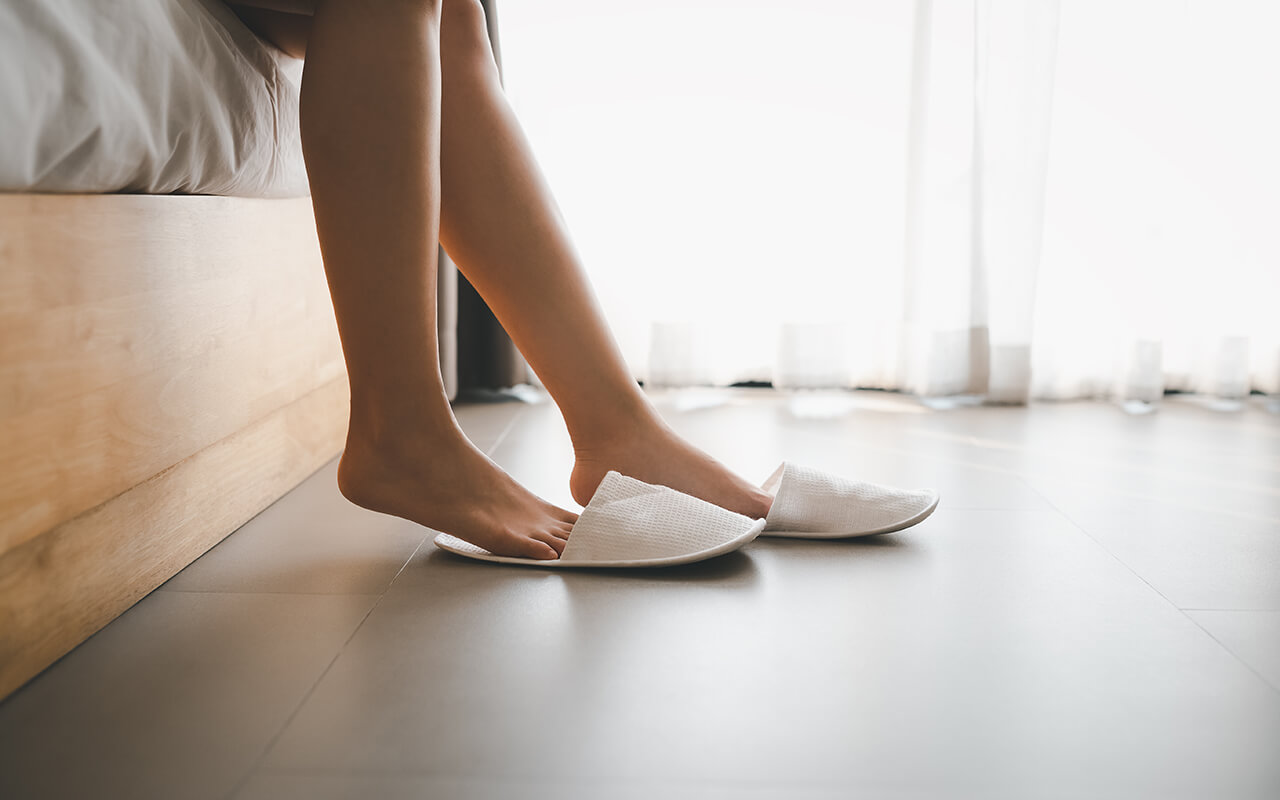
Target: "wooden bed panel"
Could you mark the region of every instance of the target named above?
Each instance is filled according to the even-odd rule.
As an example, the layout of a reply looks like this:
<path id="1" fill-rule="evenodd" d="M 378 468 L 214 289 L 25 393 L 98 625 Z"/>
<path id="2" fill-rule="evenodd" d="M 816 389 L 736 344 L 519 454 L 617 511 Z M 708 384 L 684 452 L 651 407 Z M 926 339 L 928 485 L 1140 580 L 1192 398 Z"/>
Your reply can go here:
<path id="1" fill-rule="evenodd" d="M 90 635 L 337 454 L 344 438 L 347 410 L 346 380 L 308 199 L 276 200 L 199 197 L 0 195 L 0 699 Z"/>
<path id="2" fill-rule="evenodd" d="M 90 196 L 0 196 L 0 383 L 0 442 L 4 442 L 4 469 L 0 476 L 0 553 L 104 501 L 344 373 L 308 200 L 254 200 L 206 197 Z"/>
<path id="3" fill-rule="evenodd" d="M 347 410 L 346 379 L 338 379 L 281 408 L 235 434 L 191 456 L 94 509 L 52 529 L 0 557 L 0 699 L 118 616 L 319 468 L 339 451 L 345 434 Z"/>

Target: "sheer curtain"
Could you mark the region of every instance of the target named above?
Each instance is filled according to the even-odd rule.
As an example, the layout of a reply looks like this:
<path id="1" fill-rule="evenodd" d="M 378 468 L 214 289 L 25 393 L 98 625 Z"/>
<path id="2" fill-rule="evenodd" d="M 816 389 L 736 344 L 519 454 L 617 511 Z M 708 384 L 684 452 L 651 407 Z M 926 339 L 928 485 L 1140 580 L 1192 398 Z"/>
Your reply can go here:
<path id="1" fill-rule="evenodd" d="M 1280 6 L 1265 0 L 1166 3 L 1155 0 L 1126 0 L 1117 3 L 1061 4 L 1040 282 L 1034 320 L 1034 394 L 1052 397 L 1111 394 L 1138 400 L 1152 400 L 1163 389 L 1198 391 L 1234 400 L 1251 390 L 1280 392 L 1280 147 L 1280 52 L 1274 45 L 1280 29 Z"/>
<path id="2" fill-rule="evenodd" d="M 996 402 L 1023 402 L 1029 397 L 1113 396 L 1150 401 L 1166 389 L 1190 389 L 1238 399 L 1252 389 L 1280 391 L 1280 192 L 1278 51 L 1271 46 L 1280 12 L 1269 3 L 1135 0 L 920 0 L 912 4 L 841 0 L 753 1 L 657 0 L 643 5 L 564 0 L 507 0 L 502 7 L 509 91 L 562 204 L 636 376 L 654 384 L 689 385 L 758 381 L 797 387 L 883 387 L 931 396 L 974 395 Z"/>

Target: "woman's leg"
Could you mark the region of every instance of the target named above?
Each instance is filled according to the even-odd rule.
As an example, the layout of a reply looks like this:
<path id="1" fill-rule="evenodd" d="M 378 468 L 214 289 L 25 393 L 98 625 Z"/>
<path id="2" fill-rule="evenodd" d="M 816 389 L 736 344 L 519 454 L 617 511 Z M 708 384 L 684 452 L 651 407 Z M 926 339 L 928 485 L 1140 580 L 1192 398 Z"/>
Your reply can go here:
<path id="1" fill-rule="evenodd" d="M 574 498 L 584 504 L 611 468 L 648 482 L 664 484 L 749 516 L 764 517 L 771 498 L 674 434 L 661 420 L 634 381 L 600 311 L 560 213 L 500 85 L 486 33 L 483 10 L 477 0 L 444 0 L 441 41 L 443 91 L 441 240 L 447 251 L 494 311 L 562 410 L 578 457 L 570 483 Z"/>
<path id="2" fill-rule="evenodd" d="M 674 434 L 661 420 L 631 378 L 601 314 L 557 208 L 502 91 L 484 25 L 483 11 L 477 0 L 443 0 L 441 35 L 443 79 L 442 167 L 443 201 L 440 236 L 448 251 L 493 308 L 565 413 L 577 457 L 570 484 L 574 497 L 584 504 L 609 468 L 675 488 L 752 516 L 764 516 L 771 498 Z M 311 24 L 308 18 L 269 12 L 241 14 L 260 34 L 300 57 L 305 50 Z M 313 0 L 247 0 L 274 10 L 309 12 Z"/>
<path id="3" fill-rule="evenodd" d="M 351 383 L 351 420 L 338 480 L 345 495 L 360 505 L 400 516 L 449 533 L 500 554 L 555 558 L 577 516 L 545 503 L 518 485 L 466 439 L 453 417 L 439 372 L 435 297 L 440 185 L 440 12 L 438 0 L 322 0 L 316 6 L 308 40 L 301 101 L 303 143 L 322 252 Z"/>

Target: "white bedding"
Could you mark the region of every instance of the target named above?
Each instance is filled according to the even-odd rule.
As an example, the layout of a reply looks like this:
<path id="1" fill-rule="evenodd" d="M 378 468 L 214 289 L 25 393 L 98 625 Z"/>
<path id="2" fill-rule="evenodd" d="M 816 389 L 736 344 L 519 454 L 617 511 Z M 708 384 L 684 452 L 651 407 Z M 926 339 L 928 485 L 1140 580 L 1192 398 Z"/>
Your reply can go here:
<path id="1" fill-rule="evenodd" d="M 257 40 L 219 0 L 0 0 L 0 191 L 186 193 L 273 197 L 306 195 L 307 187 L 298 133 L 297 102 L 300 64 Z"/>

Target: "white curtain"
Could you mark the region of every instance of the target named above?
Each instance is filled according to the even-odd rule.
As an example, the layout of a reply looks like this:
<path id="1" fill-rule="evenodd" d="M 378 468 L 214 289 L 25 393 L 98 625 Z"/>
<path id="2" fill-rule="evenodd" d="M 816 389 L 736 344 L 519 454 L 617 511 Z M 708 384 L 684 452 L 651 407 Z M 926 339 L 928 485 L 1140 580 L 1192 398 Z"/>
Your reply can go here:
<path id="1" fill-rule="evenodd" d="M 1280 392 L 1280 102 L 1280 6 L 1258 0 L 917 0 L 915 5 L 874 0 L 657 0 L 635 5 L 582 0 L 505 0 L 502 17 L 508 90 L 553 184 L 628 359 L 641 379 L 668 386 L 766 380 L 785 387 L 890 387 L 929 396 L 976 395 L 998 403 L 1037 397 L 1115 396 L 1148 402 L 1171 388 L 1239 398 L 1252 389 Z"/>

